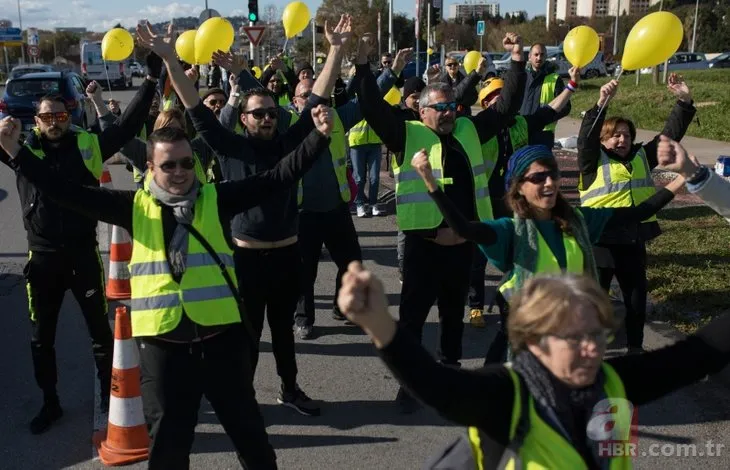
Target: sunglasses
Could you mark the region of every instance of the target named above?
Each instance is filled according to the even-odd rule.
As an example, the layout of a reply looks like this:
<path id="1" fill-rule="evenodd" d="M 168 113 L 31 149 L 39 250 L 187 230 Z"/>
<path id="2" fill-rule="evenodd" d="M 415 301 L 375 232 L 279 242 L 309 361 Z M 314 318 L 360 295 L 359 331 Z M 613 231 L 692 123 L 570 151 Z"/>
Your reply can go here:
<path id="1" fill-rule="evenodd" d="M 304 99 L 308 99 L 311 95 L 312 94 L 311 91 L 309 92 L 305 92 L 299 95 L 295 95 L 298 97 Z"/>
<path id="2" fill-rule="evenodd" d="M 445 103 L 438 103 L 425 106 L 432 109 L 433 109 L 438 112 L 445 112 L 449 111 L 454 112 L 457 110 L 457 103 L 455 102 L 449 102 Z"/>
<path id="3" fill-rule="evenodd" d="M 158 166 L 163 172 L 168 173 L 175 171 L 179 167 L 185 170 L 192 170 L 195 166 L 195 162 L 194 158 L 190 157 L 186 157 L 179 160 L 170 160 L 162 163 Z"/>
<path id="4" fill-rule="evenodd" d="M 531 183 L 536 184 L 544 183 L 547 179 L 549 177 L 555 180 L 560 178 L 560 174 L 559 170 L 550 170 L 541 172 L 533 173 L 529 175 L 525 175 L 522 179 L 523 181 L 527 181 Z"/>
<path id="5" fill-rule="evenodd" d="M 458 65 L 458 63 L 448 63 L 444 65 L 447 67 L 457 67 Z"/>
<path id="6" fill-rule="evenodd" d="M 68 112 L 58 112 L 54 113 L 43 113 L 36 115 L 40 120 L 45 123 L 50 123 L 54 120 L 57 122 L 62 123 L 67 122 L 70 116 Z"/>
<path id="7" fill-rule="evenodd" d="M 245 114 L 249 114 L 253 116 L 257 120 L 263 120 L 267 116 L 272 120 L 277 119 L 278 115 L 278 108 L 260 108 L 255 110 L 245 111 Z"/>
<path id="8" fill-rule="evenodd" d="M 392 63 L 392 61 L 383 61 L 382 64 L 385 65 L 391 65 Z"/>
<path id="9" fill-rule="evenodd" d="M 225 104 L 225 100 L 221 99 L 220 100 L 216 99 L 210 99 L 212 100 L 208 100 L 205 102 L 211 106 L 223 105 Z"/>

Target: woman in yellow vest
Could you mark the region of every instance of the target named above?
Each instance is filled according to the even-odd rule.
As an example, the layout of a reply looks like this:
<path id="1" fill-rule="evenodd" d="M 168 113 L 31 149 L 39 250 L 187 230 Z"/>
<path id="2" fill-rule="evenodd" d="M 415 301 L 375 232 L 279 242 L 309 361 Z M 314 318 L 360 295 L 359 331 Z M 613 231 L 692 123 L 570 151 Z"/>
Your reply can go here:
<path id="1" fill-rule="evenodd" d="M 502 218 L 477 222 L 469 222 L 444 194 L 433 174 L 428 159 L 423 151 L 415 154 L 412 164 L 420 174 L 448 225 L 460 236 L 477 243 L 482 251 L 499 270 L 507 274 L 506 280 L 498 289 L 506 301 L 533 275 L 566 272 L 597 277 L 592 245 L 607 227 L 614 227 L 641 220 L 656 213 L 673 199 L 674 195 L 685 183 L 680 176 L 642 204 L 634 207 L 597 209 L 584 207 L 572 208 L 560 191 L 560 174 L 557 163 L 550 149 L 544 146 L 526 146 L 515 152 L 509 160 L 505 177 L 506 202 L 514 214 L 514 218 Z M 507 342 L 505 317 L 508 309 L 501 304 L 502 330 L 493 341 L 486 358 L 487 363 L 504 361 Z"/>
<path id="2" fill-rule="evenodd" d="M 599 101 L 585 114 L 578 137 L 579 193 L 582 206 L 598 208 L 636 206 L 656 192 L 650 171 L 657 166 L 657 147 L 660 133 L 647 143 L 636 143 L 636 127 L 632 121 L 624 117 L 613 117 L 605 119 L 606 111 L 599 113 L 599 109 L 615 95 L 618 88 L 618 81 L 612 80 L 601 88 Z M 641 351 L 646 310 L 647 285 L 646 272 L 646 242 L 658 236 L 661 232 L 655 216 L 617 226 L 605 232 L 597 242 L 595 250 L 601 285 L 608 291 L 614 274 L 620 286 L 626 311 L 626 324 L 629 348 L 636 351 Z M 675 74 L 670 74 L 667 89 L 678 98 L 661 134 L 678 141 L 683 137 L 696 112 L 688 85 Z"/>
<path id="3" fill-rule="evenodd" d="M 381 281 L 353 261 L 344 277 L 338 300 L 342 312 L 370 336 L 384 361 L 399 382 L 419 399 L 450 421 L 469 428 L 468 438 L 461 438 L 424 468 L 462 470 L 508 468 L 521 469 L 630 469 L 636 453 L 636 408 L 720 371 L 730 361 L 730 315 L 725 315 L 686 339 L 665 348 L 638 355 L 603 359 L 607 344 L 616 325 L 610 301 L 598 284 L 588 276 L 540 276 L 530 279 L 512 299 L 509 323 L 509 342 L 516 355 L 511 365 L 493 364 L 479 370 L 454 369 L 440 364 L 403 328 L 399 328 L 388 310 L 388 303 Z"/>

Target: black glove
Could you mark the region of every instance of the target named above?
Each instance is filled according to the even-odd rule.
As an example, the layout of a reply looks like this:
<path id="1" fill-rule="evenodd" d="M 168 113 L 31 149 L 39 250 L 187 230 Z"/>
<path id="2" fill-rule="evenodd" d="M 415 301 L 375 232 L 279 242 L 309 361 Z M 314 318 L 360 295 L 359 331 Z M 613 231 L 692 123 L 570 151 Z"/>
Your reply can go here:
<path id="1" fill-rule="evenodd" d="M 150 77 L 158 79 L 160 78 L 162 69 L 163 62 L 161 58 L 156 54 L 154 52 L 150 52 L 145 58 L 147 73 Z"/>

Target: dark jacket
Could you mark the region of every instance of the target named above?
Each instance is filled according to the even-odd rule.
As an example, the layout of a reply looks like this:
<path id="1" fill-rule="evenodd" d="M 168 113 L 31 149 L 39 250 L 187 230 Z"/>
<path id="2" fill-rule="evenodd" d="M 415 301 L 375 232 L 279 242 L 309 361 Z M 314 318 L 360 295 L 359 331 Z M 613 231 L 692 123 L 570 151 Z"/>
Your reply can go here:
<path id="1" fill-rule="evenodd" d="M 541 106 L 540 101 L 541 91 L 542 85 L 546 76 L 555 72 L 556 68 L 554 64 L 547 62 L 536 72 L 528 62 L 526 69 L 527 76 L 522 104 L 520 108 L 519 113 L 524 116 L 535 114 Z M 544 131 L 535 135 L 531 143 L 545 145 L 552 149 L 554 141 L 554 132 Z M 569 101 L 560 112 L 556 114 L 555 121 L 569 115 L 571 109 L 571 104 Z M 558 77 L 555 87 L 554 95 L 551 99 L 561 94 L 565 86 L 562 78 Z"/>
<path id="2" fill-rule="evenodd" d="M 677 141 L 681 141 L 697 110 L 693 105 L 678 101 L 673 108 L 665 124 L 663 131 L 647 143 L 635 143 L 630 151 L 628 159 L 623 159 L 613 152 L 606 149 L 600 144 L 600 134 L 607 112 L 607 108 L 598 116 L 599 107 L 595 106 L 586 112 L 582 122 L 578 138 L 578 162 L 580 174 L 579 188 L 587 189 L 595 180 L 601 152 L 606 152 L 610 159 L 622 162 L 630 170 L 630 161 L 643 146 L 650 169 L 654 168 L 658 165 L 657 154 L 657 147 L 660 135 L 664 135 Z M 637 242 L 650 240 L 658 236 L 661 232 L 657 222 L 629 224 L 605 231 L 599 244 L 632 244 Z M 597 116 L 592 132 L 589 132 Z"/>
<path id="3" fill-rule="evenodd" d="M 61 207 L 41 192 L 21 173 L 17 173 L 17 183 L 24 223 L 30 251 L 55 251 L 78 248 L 88 249 L 97 245 L 96 230 L 97 222 L 75 212 Z M 98 181 L 87 169 L 78 148 L 76 134 L 70 131 L 61 140 L 59 146 L 51 147 L 48 141 L 31 133 L 25 144 L 35 147 L 41 147 L 46 155 L 44 159 L 60 180 L 66 180 L 80 185 L 98 186 Z M 156 84 L 146 79 L 140 89 L 124 112 L 118 123 L 108 127 L 98 135 L 103 160 L 109 159 L 127 142 L 139 133 L 148 114 Z M 15 169 L 15 163 L 0 149 L 0 160 Z"/>
<path id="4" fill-rule="evenodd" d="M 291 102 L 295 94 L 296 87 L 299 81 L 293 71 L 285 66 L 282 72 L 287 82 L 282 85 L 282 92 L 275 96 L 275 101 L 278 105 L 278 99 L 285 94 Z M 267 88 L 269 80 L 273 77 L 276 72 L 273 67 L 269 67 L 263 71 L 260 81 L 264 88 Z"/>

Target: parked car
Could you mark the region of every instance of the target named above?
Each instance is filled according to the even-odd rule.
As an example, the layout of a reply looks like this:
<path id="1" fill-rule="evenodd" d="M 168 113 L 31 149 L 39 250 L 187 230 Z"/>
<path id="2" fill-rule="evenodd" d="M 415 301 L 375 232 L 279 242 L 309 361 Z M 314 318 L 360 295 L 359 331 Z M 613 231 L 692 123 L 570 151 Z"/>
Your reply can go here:
<path id="1" fill-rule="evenodd" d="M 587 79 L 609 75 L 603 60 L 604 56 L 602 52 L 599 51 L 591 62 L 581 69 L 581 77 Z M 572 66 L 561 50 L 548 55 L 547 60 L 553 62 L 557 67 L 557 72 L 561 77 L 565 77 L 569 76 L 569 70 Z"/>
<path id="2" fill-rule="evenodd" d="M 709 63 L 704 53 L 698 53 L 678 52 L 668 59 L 668 70 L 671 72 L 682 70 L 701 70 L 709 68 Z M 641 69 L 641 74 L 648 74 L 652 73 L 652 67 Z M 658 67 L 659 71 L 663 71 L 664 65 L 660 64 Z"/>
<path id="3" fill-rule="evenodd" d="M 709 61 L 708 67 L 713 69 L 724 68 L 730 68 L 730 52 L 726 52 L 714 58 Z"/>
<path id="4" fill-rule="evenodd" d="M 65 99 L 67 108 L 71 115 L 72 123 L 85 129 L 96 123 L 96 112 L 92 102 L 86 96 L 84 83 L 81 76 L 73 72 L 43 72 L 27 74 L 9 81 L 5 89 L 3 97 L 0 103 L 0 112 L 1 118 L 10 115 L 19 119 L 22 123 L 22 134 L 27 134 L 35 125 L 34 117 L 39 98 L 45 95 L 52 94 L 59 94 Z"/>
<path id="5" fill-rule="evenodd" d="M 145 73 L 144 74 L 145 70 L 144 67 L 139 63 L 135 61 L 130 61 L 128 67 L 129 71 L 133 78 L 134 77 L 144 77 Z"/>
<path id="6" fill-rule="evenodd" d="M 84 42 L 81 46 L 81 71 L 83 76 L 88 80 L 95 80 L 104 87 L 110 88 L 117 87 L 123 89 L 132 86 L 132 74 L 122 61 L 104 61 L 102 56 L 100 40 L 93 42 Z"/>
<path id="7" fill-rule="evenodd" d="M 487 65 L 486 78 L 497 76 L 497 70 L 494 65 L 491 56 L 486 52 L 481 55 L 487 60 Z M 467 52 L 463 51 L 454 51 L 446 54 L 447 57 L 455 59 L 460 63 L 460 72 L 465 75 L 467 74 L 463 66 L 463 59 Z M 422 77 L 425 82 L 427 74 L 425 70 Z"/>
<path id="8" fill-rule="evenodd" d="M 411 77 L 416 76 L 416 62 L 411 60 L 404 68 L 401 74 L 404 79 L 407 79 Z M 426 66 L 425 58 L 419 61 L 419 71 L 425 71 L 429 67 L 440 63 L 440 55 L 432 55 L 430 62 Z"/>
<path id="9" fill-rule="evenodd" d="M 14 67 L 11 71 L 6 81 L 6 85 L 11 79 L 18 78 L 22 76 L 30 73 L 39 72 L 51 72 L 56 69 L 51 65 L 39 64 L 22 64 Z"/>
<path id="10" fill-rule="evenodd" d="M 511 52 L 505 52 L 499 60 L 493 60 L 498 75 L 502 76 L 501 75 L 506 72 L 510 69 L 511 57 Z M 524 46 L 523 49 L 523 61 L 527 62 L 531 46 Z M 548 56 L 556 52 L 560 51 L 559 47 L 553 46 L 546 46 Z"/>

